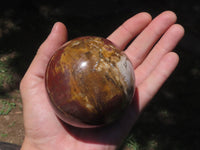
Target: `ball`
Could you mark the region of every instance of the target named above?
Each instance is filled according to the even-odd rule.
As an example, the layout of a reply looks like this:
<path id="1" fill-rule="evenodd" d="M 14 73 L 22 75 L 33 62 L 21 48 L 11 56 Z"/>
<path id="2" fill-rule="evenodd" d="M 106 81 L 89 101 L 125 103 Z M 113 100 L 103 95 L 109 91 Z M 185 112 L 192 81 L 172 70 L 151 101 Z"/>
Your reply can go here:
<path id="1" fill-rule="evenodd" d="M 119 119 L 133 99 L 135 84 L 134 71 L 131 62 L 124 52 L 119 50 L 112 42 L 105 38 L 92 36 L 86 36 L 84 37 L 80 37 L 67 42 L 61 48 L 57 50 L 51 58 L 47 66 L 45 77 L 45 83 L 47 92 L 49 96 L 50 102 L 56 113 L 61 120 L 75 127 L 85 128 L 100 127 L 111 123 L 118 119 Z"/>

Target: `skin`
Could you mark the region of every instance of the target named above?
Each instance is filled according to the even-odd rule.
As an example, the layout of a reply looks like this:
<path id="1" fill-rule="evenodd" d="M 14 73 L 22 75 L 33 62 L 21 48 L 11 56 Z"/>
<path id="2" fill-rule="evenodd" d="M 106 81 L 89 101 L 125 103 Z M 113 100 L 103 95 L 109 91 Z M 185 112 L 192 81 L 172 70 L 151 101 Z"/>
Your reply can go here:
<path id="1" fill-rule="evenodd" d="M 126 21 L 108 37 L 116 46 L 125 52 L 130 59 L 135 70 L 136 86 L 135 96 L 132 103 L 120 120 L 110 125 L 101 128 L 87 129 L 76 128 L 63 123 L 57 118 L 49 102 L 48 96 L 46 92 L 44 81 L 44 77 L 47 64 L 50 58 L 59 47 L 67 41 L 67 30 L 64 24 L 57 22 L 53 27 L 51 32 L 39 49 L 35 57 L 20 84 L 20 89 L 23 102 L 24 115 L 25 137 L 21 150 L 56 150 L 54 149 L 63 150 L 113 150 L 119 147 L 127 136 L 141 112 L 157 92 L 176 67 L 178 63 L 179 59 L 178 55 L 172 51 L 184 35 L 184 30 L 182 26 L 176 23 L 177 16 L 172 11 L 165 11 L 152 20 L 151 15 L 145 12 L 137 14 Z M 125 50 L 125 48 L 130 42 L 130 44 Z"/>

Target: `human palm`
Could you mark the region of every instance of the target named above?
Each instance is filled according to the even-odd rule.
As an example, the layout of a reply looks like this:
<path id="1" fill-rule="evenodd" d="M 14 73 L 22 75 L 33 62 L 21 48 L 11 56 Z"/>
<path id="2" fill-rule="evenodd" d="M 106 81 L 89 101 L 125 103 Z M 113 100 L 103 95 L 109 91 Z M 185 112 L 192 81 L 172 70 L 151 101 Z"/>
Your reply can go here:
<path id="1" fill-rule="evenodd" d="M 127 46 L 125 52 L 132 62 L 135 71 L 136 85 L 136 91 L 133 101 L 123 116 L 116 122 L 110 125 L 101 128 L 85 129 L 73 127 L 64 123 L 57 118 L 49 102 L 45 87 L 44 77 L 47 64 L 50 58 L 59 47 L 67 41 L 67 31 L 65 26 L 61 23 L 56 23 L 47 39 L 45 41 L 40 47 L 35 57 L 21 82 L 20 88 L 23 102 L 25 134 L 25 139 L 22 146 L 22 150 L 26 149 L 31 150 L 43 149 L 54 150 L 56 149 L 61 150 L 104 150 L 102 149 L 110 150 L 115 149 L 120 145 L 131 129 L 140 113 L 159 89 L 178 64 L 178 55 L 172 51 L 184 34 L 184 30 L 181 25 L 175 24 L 176 20 L 176 16 L 173 12 L 167 11 L 161 14 L 152 20 L 150 15 L 146 13 L 140 13 L 134 16 L 121 25 L 121 26 L 108 37 L 119 49 L 124 50 Z"/>

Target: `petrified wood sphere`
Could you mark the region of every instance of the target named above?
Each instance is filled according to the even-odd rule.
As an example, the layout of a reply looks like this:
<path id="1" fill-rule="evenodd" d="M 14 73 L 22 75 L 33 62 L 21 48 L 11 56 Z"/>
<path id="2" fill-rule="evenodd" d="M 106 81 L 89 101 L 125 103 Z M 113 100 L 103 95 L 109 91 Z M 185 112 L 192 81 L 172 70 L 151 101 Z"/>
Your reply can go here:
<path id="1" fill-rule="evenodd" d="M 88 37 L 81 37 L 70 41 L 63 45 L 51 58 L 47 67 L 45 79 L 47 92 L 51 103 L 58 117 L 65 122 L 76 127 L 96 127 L 108 124 L 119 118 L 119 117 L 130 103 L 133 97 L 134 89 L 134 72 L 130 61 L 124 53 L 119 50 L 108 40 L 103 38 L 86 36 Z"/>

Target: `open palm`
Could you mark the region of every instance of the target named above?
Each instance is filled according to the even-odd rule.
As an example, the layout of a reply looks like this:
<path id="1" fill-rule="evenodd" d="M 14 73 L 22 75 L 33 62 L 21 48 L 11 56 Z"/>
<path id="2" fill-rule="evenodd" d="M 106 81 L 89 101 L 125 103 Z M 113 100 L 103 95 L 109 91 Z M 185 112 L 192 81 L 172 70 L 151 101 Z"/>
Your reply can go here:
<path id="1" fill-rule="evenodd" d="M 171 52 L 175 47 L 182 37 L 184 33 L 184 29 L 181 25 L 175 24 L 176 20 L 176 16 L 172 11 L 167 11 L 162 13 L 154 19 L 152 20 L 150 15 L 147 13 L 140 13 L 134 16 L 125 22 L 115 31 L 108 37 L 119 49 L 124 50 L 126 54 L 130 59 L 135 70 L 136 86 L 136 92 L 133 102 L 127 110 L 120 120 L 106 127 L 90 129 L 86 129 L 76 128 L 63 123 L 57 118 L 49 102 L 45 87 L 44 77 L 47 64 L 50 58 L 59 47 L 67 41 L 67 28 L 61 23 L 56 23 L 47 39 L 45 41 L 40 47 L 35 57 L 21 82 L 20 89 L 23 102 L 25 134 L 25 139 L 21 149 L 36 150 L 38 149 L 43 150 L 81 150 L 109 150 L 117 148 L 128 134 L 142 110 L 146 106 L 178 64 L 179 57 L 176 53 Z"/>

